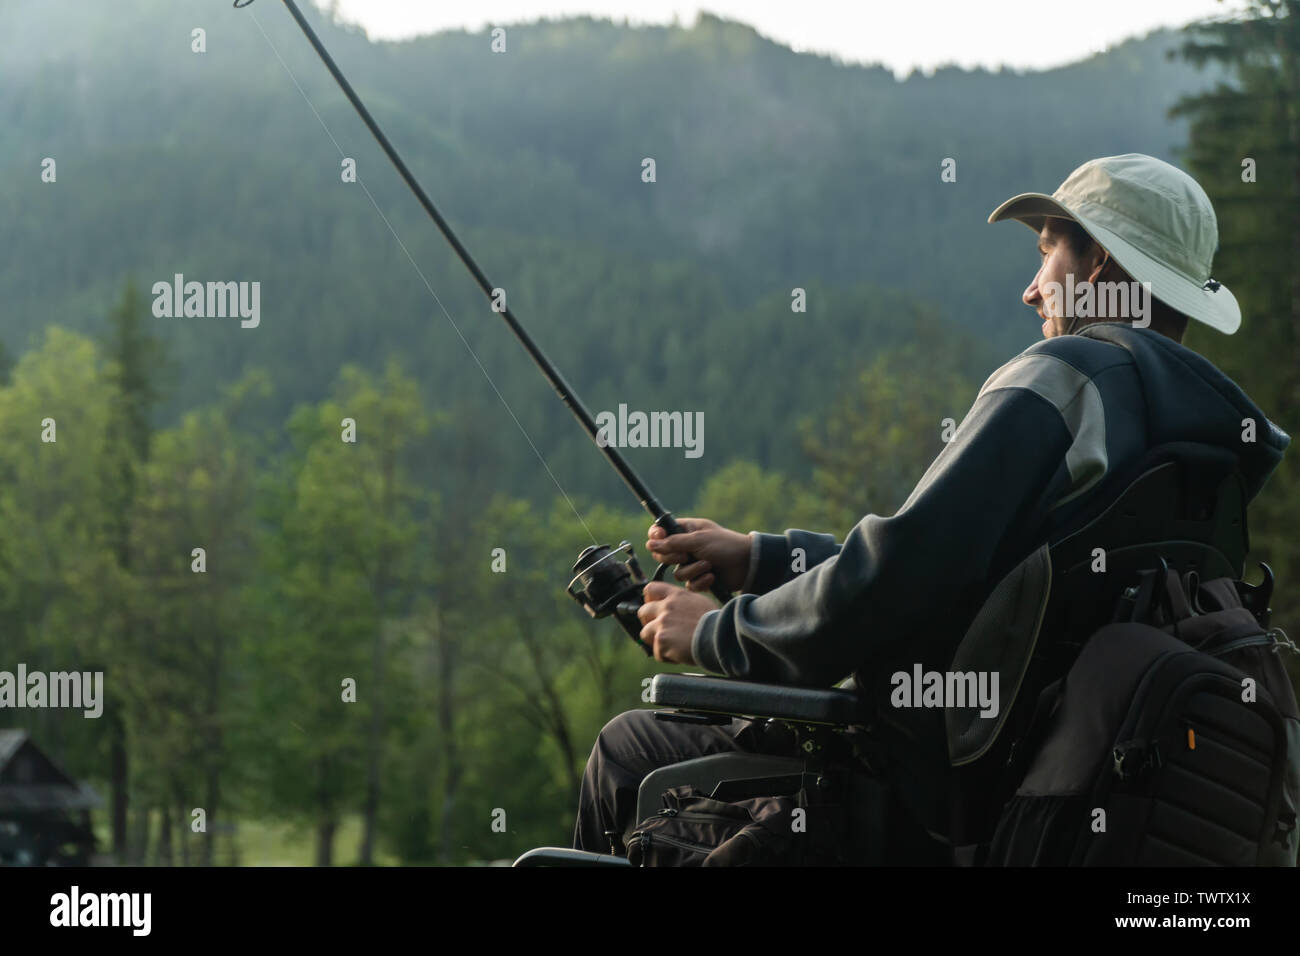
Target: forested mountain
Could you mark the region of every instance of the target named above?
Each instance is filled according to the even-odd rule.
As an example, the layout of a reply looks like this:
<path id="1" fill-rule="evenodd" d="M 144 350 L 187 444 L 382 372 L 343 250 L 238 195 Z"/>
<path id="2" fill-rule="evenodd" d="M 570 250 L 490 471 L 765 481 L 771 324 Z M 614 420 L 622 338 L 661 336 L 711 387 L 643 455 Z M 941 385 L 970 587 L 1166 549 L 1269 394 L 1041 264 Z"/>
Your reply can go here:
<path id="1" fill-rule="evenodd" d="M 1036 338 L 1039 324 L 1018 301 L 1035 262 L 1026 230 L 984 223 L 989 210 L 1014 191 L 1052 189 L 1078 162 L 1131 149 L 1172 159 L 1186 129 L 1165 117 L 1170 104 L 1212 78 L 1164 56 L 1173 34 L 1158 33 L 1065 68 L 1032 74 L 945 69 L 899 81 L 888 71 L 790 51 L 740 24 L 705 16 L 689 27 L 630 27 L 586 19 L 506 25 L 506 52 L 492 53 L 489 33 L 450 32 L 403 42 L 376 42 L 312 13 L 325 42 L 509 303 L 593 408 L 704 411 L 705 453 L 697 460 L 663 449 L 632 453 L 663 497 L 680 500 L 734 457 L 806 474 L 796 439 L 798 420 L 817 416 L 884 345 L 909 339 L 917 307 L 950 321 L 978 342 L 967 349 L 976 379 Z M 268 370 L 275 394 L 254 413 L 258 426 L 280 429 L 295 403 L 321 399 L 345 361 L 377 369 L 398 354 L 434 404 L 475 422 L 502 490 L 545 496 L 555 491 L 427 288 L 360 187 L 342 181 L 336 140 L 437 295 L 566 488 L 622 501 L 622 493 L 398 179 L 279 4 L 235 10 L 224 0 L 3 0 L 0 4 L 0 249 L 0 340 L 19 354 L 47 322 L 94 332 L 129 275 L 147 292 L 157 280 L 260 281 L 262 316 L 256 329 L 227 318 L 150 318 L 150 330 L 167 340 L 176 372 L 162 419 L 207 402 L 250 367 Z M 792 289 L 807 289 L 807 312 L 791 312 Z M 56 159 L 57 182 L 41 181 L 43 158 Z M 943 159 L 956 159 L 956 182 L 941 181 Z M 205 30 L 206 53 L 192 52 L 194 28 Z M 655 182 L 641 180 L 644 158 L 655 159 Z"/>

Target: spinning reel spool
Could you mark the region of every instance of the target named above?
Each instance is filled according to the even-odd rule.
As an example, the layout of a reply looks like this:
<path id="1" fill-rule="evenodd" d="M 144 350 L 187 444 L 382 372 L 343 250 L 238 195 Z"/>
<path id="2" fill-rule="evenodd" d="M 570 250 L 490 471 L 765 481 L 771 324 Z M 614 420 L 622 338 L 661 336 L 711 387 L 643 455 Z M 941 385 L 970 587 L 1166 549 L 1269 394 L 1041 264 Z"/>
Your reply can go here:
<path id="1" fill-rule="evenodd" d="M 640 639 L 641 624 L 636 614 L 643 603 L 642 590 L 648 581 L 641 569 L 630 542 L 624 539 L 615 549 L 605 545 L 592 545 L 583 550 L 572 568 L 575 574 L 566 591 L 594 618 L 599 619 L 613 615 L 626 632 L 650 656 L 653 650 Z M 667 565 L 659 565 L 651 579 L 659 582 L 667 570 Z"/>

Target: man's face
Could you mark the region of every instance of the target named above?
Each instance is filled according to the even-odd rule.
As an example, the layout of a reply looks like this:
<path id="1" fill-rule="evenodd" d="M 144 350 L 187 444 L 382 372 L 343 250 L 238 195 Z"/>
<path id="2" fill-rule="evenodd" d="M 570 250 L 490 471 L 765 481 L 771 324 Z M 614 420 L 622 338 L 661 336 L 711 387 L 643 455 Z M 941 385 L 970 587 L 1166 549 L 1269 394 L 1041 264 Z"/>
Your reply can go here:
<path id="1" fill-rule="evenodd" d="M 1049 338 L 1065 334 L 1071 320 L 1064 315 L 1065 307 L 1064 297 L 1047 298 L 1041 290 L 1051 282 L 1056 282 L 1062 290 L 1066 287 L 1066 276 L 1073 273 L 1075 286 L 1089 280 L 1089 258 L 1076 253 L 1067 235 L 1060 227 L 1061 219 L 1047 217 L 1038 238 L 1038 249 L 1041 259 L 1040 269 L 1022 296 L 1024 303 L 1034 309 L 1042 320 L 1042 335 Z"/>

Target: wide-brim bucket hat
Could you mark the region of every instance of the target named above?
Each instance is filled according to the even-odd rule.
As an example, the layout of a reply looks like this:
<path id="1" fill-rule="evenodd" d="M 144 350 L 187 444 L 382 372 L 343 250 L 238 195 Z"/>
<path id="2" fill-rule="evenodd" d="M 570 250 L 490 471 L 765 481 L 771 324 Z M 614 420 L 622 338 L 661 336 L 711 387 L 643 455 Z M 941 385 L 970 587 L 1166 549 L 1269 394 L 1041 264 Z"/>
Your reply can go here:
<path id="1" fill-rule="evenodd" d="M 988 217 L 990 223 L 1013 218 L 1039 233 L 1047 216 L 1076 221 L 1137 282 L 1149 283 L 1152 296 L 1188 317 L 1226 334 L 1233 334 L 1242 323 L 1239 305 L 1228 288 L 1210 277 L 1211 263 L 1218 246 L 1217 219 L 1207 194 L 1193 178 L 1176 167 L 1148 155 L 1131 153 L 1091 160 L 1074 170 L 1053 194 L 1023 193 L 1006 200 Z"/>

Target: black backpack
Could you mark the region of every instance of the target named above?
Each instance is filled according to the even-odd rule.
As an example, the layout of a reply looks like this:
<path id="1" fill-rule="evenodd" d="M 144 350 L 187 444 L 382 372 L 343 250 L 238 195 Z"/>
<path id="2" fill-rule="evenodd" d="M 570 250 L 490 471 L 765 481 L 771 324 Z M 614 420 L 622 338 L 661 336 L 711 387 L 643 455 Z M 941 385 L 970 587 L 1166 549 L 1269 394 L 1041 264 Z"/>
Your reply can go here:
<path id="1" fill-rule="evenodd" d="M 1042 690 L 1026 735 L 1017 743 L 1010 770 L 1020 783 L 999 817 L 986 865 L 1108 866 L 1297 865 L 1297 805 L 1300 801 L 1300 723 L 1296 699 L 1278 651 L 1296 649 L 1280 630 L 1267 628 L 1267 611 L 1253 613 L 1242 601 L 1252 587 L 1225 577 L 1206 582 L 1165 569 L 1145 573 L 1141 585 L 1126 592 L 1117 621 L 1091 635 L 1065 677 Z"/>

